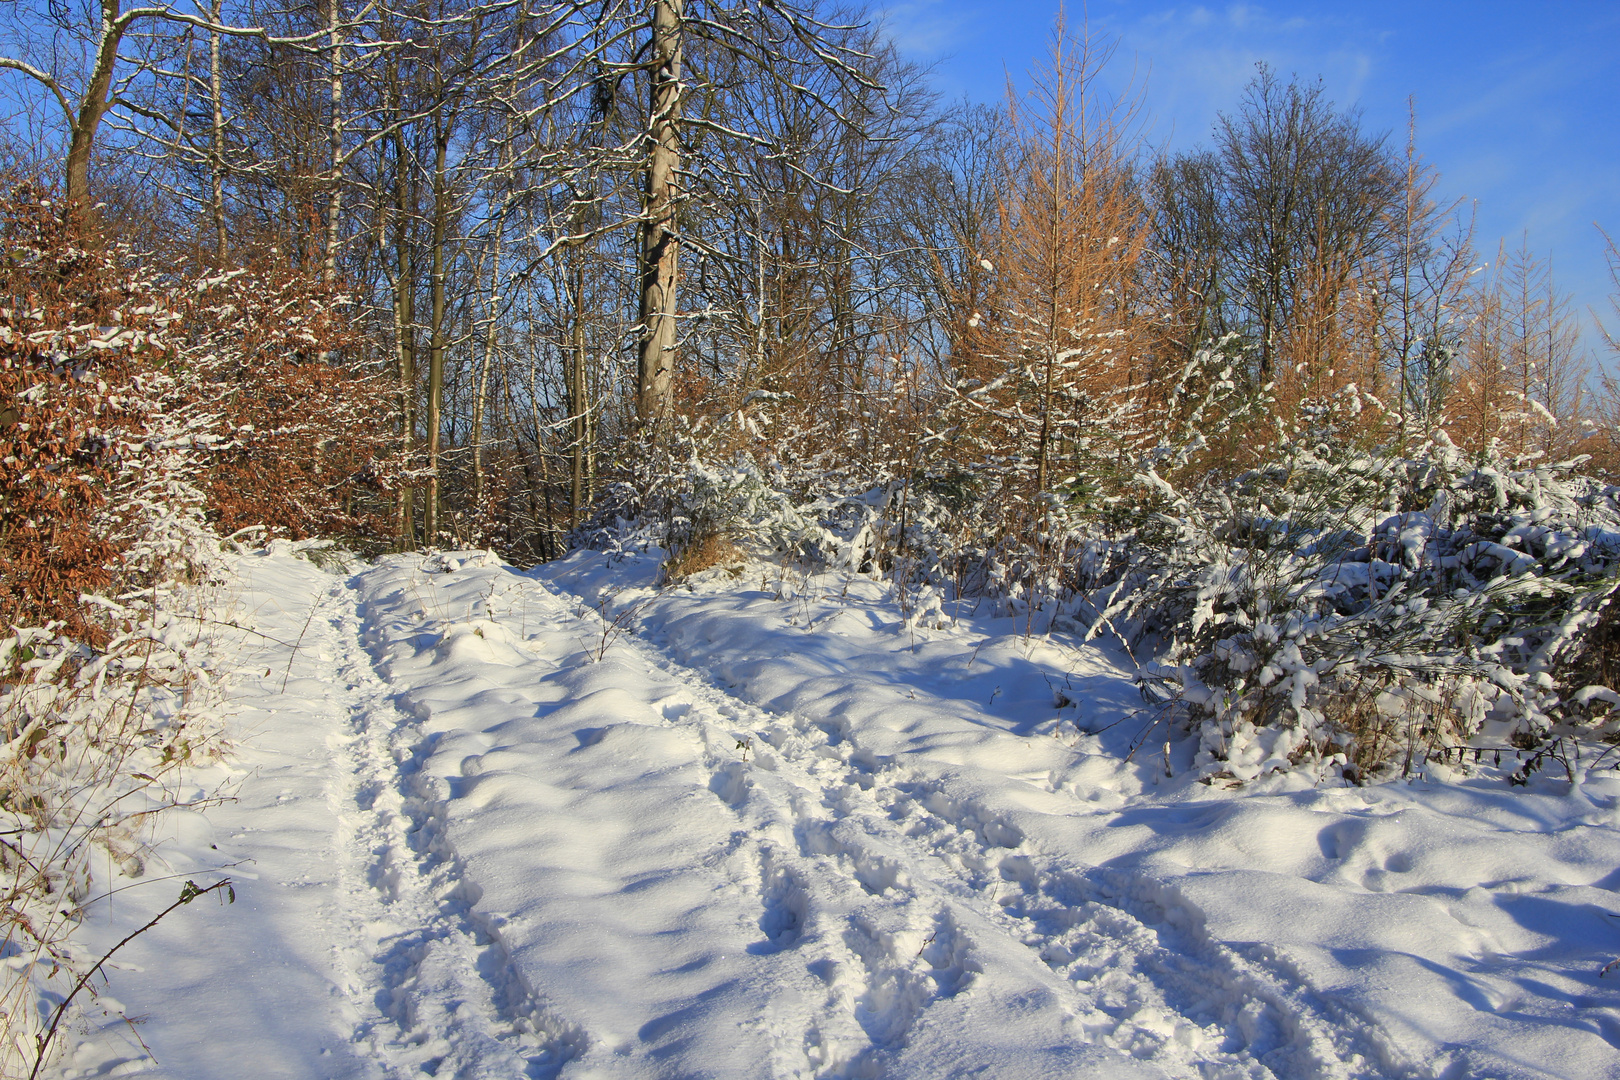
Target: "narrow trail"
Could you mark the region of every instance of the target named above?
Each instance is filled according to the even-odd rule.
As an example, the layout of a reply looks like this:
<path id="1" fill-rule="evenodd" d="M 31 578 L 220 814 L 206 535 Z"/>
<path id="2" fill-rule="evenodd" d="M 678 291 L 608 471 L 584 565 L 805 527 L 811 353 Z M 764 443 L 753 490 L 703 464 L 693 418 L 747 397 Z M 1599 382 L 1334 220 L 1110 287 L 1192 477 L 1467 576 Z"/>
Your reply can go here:
<path id="1" fill-rule="evenodd" d="M 364 645 L 353 582 L 336 583 L 323 600 L 321 617 L 337 685 L 344 685 L 348 716 L 342 733 L 330 739 L 335 753 L 328 794 L 340 832 L 336 848 L 346 855 L 339 874 L 345 932 L 340 935 L 339 966 L 344 987 L 362 1018 L 354 1037 L 375 1059 L 388 1062 L 388 1074 L 483 1078 L 551 1077 L 579 1048 L 579 1033 L 547 1017 L 514 970 L 496 932 L 477 921 L 474 906 L 480 891 L 442 841 L 444 799 L 421 767 L 435 741 L 393 704 L 391 687 L 378 676 Z"/>
<path id="2" fill-rule="evenodd" d="M 550 1017 L 518 976 L 495 928 L 482 924 L 475 907 L 480 890 L 443 842 L 445 799 L 438 781 L 420 770 L 435 741 L 394 704 L 395 689 L 379 676 L 363 640 L 354 579 L 336 578 L 296 559 L 244 563 L 241 606 L 227 615 L 248 631 L 220 630 L 235 671 L 231 703 L 235 755 L 195 776 L 199 789 L 216 785 L 229 797 L 203 814 L 165 820 L 172 834 L 153 856 L 154 886 L 135 881 L 114 912 L 138 925 L 177 879 L 216 872 L 234 879 L 236 903 L 184 909 L 132 943 L 114 967 L 120 999 L 86 1022 L 86 1033 L 58 1066 L 60 1077 L 137 1076 L 170 1080 L 337 1080 L 398 1080 L 429 1076 L 467 1080 L 551 1078 L 582 1046 L 579 1031 Z M 129 930 L 127 921 L 89 927 L 110 943 Z"/>

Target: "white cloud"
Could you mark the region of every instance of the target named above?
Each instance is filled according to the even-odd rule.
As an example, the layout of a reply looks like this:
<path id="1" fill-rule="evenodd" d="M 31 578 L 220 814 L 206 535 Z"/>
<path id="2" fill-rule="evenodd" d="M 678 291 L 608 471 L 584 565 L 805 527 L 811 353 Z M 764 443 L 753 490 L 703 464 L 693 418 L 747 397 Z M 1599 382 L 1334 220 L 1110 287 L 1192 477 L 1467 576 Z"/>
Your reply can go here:
<path id="1" fill-rule="evenodd" d="M 972 19 L 960 5 L 949 5 L 942 0 L 906 0 L 880 10 L 878 15 L 883 27 L 903 51 L 930 57 L 937 57 L 966 43 L 969 38 L 967 31 Z"/>

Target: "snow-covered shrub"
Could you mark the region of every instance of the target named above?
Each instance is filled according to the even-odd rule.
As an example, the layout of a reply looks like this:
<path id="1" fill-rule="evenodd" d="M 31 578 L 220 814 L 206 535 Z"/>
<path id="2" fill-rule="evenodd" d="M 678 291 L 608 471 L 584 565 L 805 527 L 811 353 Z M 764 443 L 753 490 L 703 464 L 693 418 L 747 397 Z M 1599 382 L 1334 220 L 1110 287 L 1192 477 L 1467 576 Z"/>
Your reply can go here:
<path id="1" fill-rule="evenodd" d="M 359 331 L 347 316 L 348 298 L 309 273 L 273 261 L 181 283 L 176 300 L 185 317 L 178 330 L 185 352 L 194 412 L 208 416 L 209 430 L 197 444 L 208 446 L 198 481 L 208 496 L 208 517 L 223 533 L 258 524 L 289 538 L 342 537 L 347 544 L 364 550 L 393 535 L 392 504 L 382 497 L 413 465 L 401 448 L 394 417 L 395 388 L 379 368 L 357 368 L 350 357 L 359 343 Z"/>
<path id="2" fill-rule="evenodd" d="M 926 561 L 937 574 L 950 545 L 941 538 L 943 518 L 942 507 L 929 493 L 897 479 L 853 493 L 826 493 L 806 508 L 821 523 L 824 534 L 813 553 L 821 563 L 861 573 L 880 575 L 895 569 L 898 560 L 910 558 L 919 566 Z"/>
<path id="3" fill-rule="evenodd" d="M 12 625 L 60 624 L 69 636 L 99 645 L 108 632 L 80 598 L 113 588 L 122 552 L 110 493 L 142 451 L 148 426 L 165 411 L 164 391 L 154 383 L 178 354 L 170 333 L 178 317 L 148 281 L 127 273 L 114 255 L 85 248 L 53 203 L 26 189 L 0 201 L 0 231 L 8 256 L 0 277 L 0 559 L 0 620 Z"/>
<path id="4" fill-rule="evenodd" d="M 688 464 L 683 481 L 672 492 L 671 539 L 680 545 L 709 535 L 756 542 L 773 551 L 791 551 L 820 534 L 814 522 L 803 515 L 784 494 L 772 488 L 752 461 L 742 457 L 729 467 L 711 467 L 693 458 Z"/>
<path id="5" fill-rule="evenodd" d="M 37 625 L 56 620 L 74 638 L 98 645 L 108 631 L 80 600 L 140 578 L 157 565 L 189 560 L 209 544 L 205 521 L 228 532 L 254 524 L 291 537 L 381 535 L 391 528 L 367 494 L 384 482 L 383 460 L 394 437 L 384 394 L 374 380 L 348 371 L 333 360 L 352 337 L 336 313 L 342 300 L 306 275 L 272 267 L 193 280 L 159 271 L 130 248 L 86 242 L 58 204 L 25 187 L 0 198 L 0 235 L 9 256 L 0 273 L 0 612 L 7 624 Z M 161 542 L 141 522 L 154 516 L 171 527 Z"/>
<path id="6" fill-rule="evenodd" d="M 1140 453 L 1134 448 L 1142 437 L 1141 402 L 1126 396 L 1104 413 L 1075 424 L 1051 462 L 1059 478 L 1050 491 L 1032 493 L 1028 488 L 1030 465 L 1026 454 L 993 454 L 965 462 L 959 456 L 972 442 L 941 438 L 939 461 L 919 454 L 919 465 L 893 487 L 900 495 L 867 535 L 892 538 L 892 550 L 903 556 L 891 564 L 897 577 L 912 573 L 927 583 L 950 582 L 957 595 L 991 600 L 1000 613 L 1022 618 L 1027 633 L 1082 630 L 1092 590 L 1114 578 L 1120 553 L 1135 534 L 1135 512 L 1141 493 L 1126 486 Z M 1163 467 L 1184 468 L 1193 456 L 1209 455 L 1266 404 L 1266 396 L 1239 392 L 1229 341 L 1188 358 L 1170 383 L 1155 429 L 1169 440 L 1150 455 Z"/>
<path id="7" fill-rule="evenodd" d="M 1226 358 L 1209 352 L 1186 365 L 1165 442 L 1144 455 L 1122 484 L 1118 461 L 1101 462 L 1033 501 L 1018 495 L 1016 468 L 967 467 L 926 440 L 866 469 L 790 455 L 791 432 L 778 422 L 777 452 L 728 450 L 730 465 L 706 464 L 700 439 L 692 438 L 683 468 L 642 484 L 636 500 L 619 502 L 618 524 L 677 549 L 719 536 L 754 542 L 815 564 L 892 579 L 903 610 L 921 610 L 943 591 L 992 599 L 999 612 L 1024 617 L 1027 630 L 1118 634 L 1145 659 L 1144 690 L 1195 729 L 1203 775 L 1241 780 L 1302 766 L 1360 779 L 1408 771 L 1487 747 L 1525 748 L 1566 724 L 1603 725 L 1618 696 L 1606 687 L 1620 656 L 1610 605 L 1620 554 L 1618 492 L 1578 473 L 1579 464 L 1469 456 L 1441 435 L 1401 456 L 1369 445 L 1379 403 L 1350 386 L 1300 406 L 1297 425 L 1254 437 L 1264 397 L 1240 392 Z M 1238 446 L 1258 462 L 1241 472 L 1230 464 Z"/>
<path id="8" fill-rule="evenodd" d="M 71 937 L 87 906 L 110 890 L 108 866 L 127 879 L 143 877 L 144 826 L 161 810 L 210 800 L 181 787 L 181 769 L 221 750 L 216 685 L 202 604 L 223 571 L 219 544 L 202 520 L 203 495 L 189 483 L 190 451 L 172 446 L 131 458 L 142 466 L 113 477 L 114 498 L 99 524 L 121 551 L 109 591 L 82 595 L 85 614 L 102 631 L 93 646 L 60 622 L 14 627 L 0 640 L 0 837 L 0 1008 L 0 1075 L 25 1075 L 45 1049 L 40 1043 L 75 984 L 98 961 L 76 945 Z"/>
<path id="9" fill-rule="evenodd" d="M 1271 464 L 1229 479 L 1211 477 L 1177 487 L 1145 467 L 1141 485 L 1150 502 L 1134 533 L 1116 549 L 1107 582 L 1092 593 L 1092 632 L 1112 629 L 1144 643 L 1160 657 L 1147 673 L 1149 687 L 1198 726 L 1203 774 L 1244 780 L 1306 762 L 1357 778 L 1419 766 L 1431 756 L 1466 755 L 1465 745 L 1482 737 L 1494 745 L 1531 745 L 1561 723 L 1595 721 L 1612 695 L 1586 686 L 1595 630 L 1604 620 L 1620 563 L 1620 523 L 1615 490 L 1573 474 L 1573 463 L 1472 461 L 1443 437 L 1404 458 L 1367 451 L 1318 431 L 1307 431 L 1281 444 Z"/>
<path id="10" fill-rule="evenodd" d="M 827 534 L 817 521 L 774 485 L 748 456 L 739 454 L 729 465 L 707 464 L 692 453 L 681 466 L 637 483 L 623 483 L 611 491 L 587 533 L 621 543 L 624 535 L 635 531 L 643 541 L 667 547 L 675 559 L 698 548 L 738 544 L 767 552 L 800 555 L 825 542 Z"/>

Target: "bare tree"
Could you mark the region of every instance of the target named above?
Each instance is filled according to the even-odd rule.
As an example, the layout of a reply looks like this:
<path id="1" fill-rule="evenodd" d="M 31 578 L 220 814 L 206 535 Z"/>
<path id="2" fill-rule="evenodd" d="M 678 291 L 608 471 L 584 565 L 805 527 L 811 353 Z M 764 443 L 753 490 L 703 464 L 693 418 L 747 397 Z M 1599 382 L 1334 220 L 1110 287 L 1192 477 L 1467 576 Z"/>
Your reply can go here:
<path id="1" fill-rule="evenodd" d="M 1416 148 L 1416 106 L 1412 106 L 1401 172 L 1401 187 L 1384 230 L 1390 239 L 1383 250 L 1374 253 L 1369 266 L 1380 351 L 1395 375 L 1397 446 L 1404 452 L 1410 434 L 1426 434 L 1439 418 L 1450 387 L 1452 361 L 1460 346 L 1466 320 L 1470 279 L 1474 258 L 1472 217 L 1463 214 L 1463 199 L 1440 207 L 1433 198 L 1439 175 L 1421 157 Z"/>
<path id="2" fill-rule="evenodd" d="M 1511 252 L 1503 243 L 1489 273 L 1481 276 L 1473 298 L 1474 306 L 1449 411 L 1457 441 L 1480 452 L 1494 446 L 1514 454 L 1561 454 L 1569 451 L 1580 436 L 1580 417 L 1587 369 L 1568 296 L 1558 292 L 1550 264 L 1534 255 L 1525 236 Z"/>
<path id="3" fill-rule="evenodd" d="M 1301 276 L 1310 267 L 1347 276 L 1381 243 L 1400 189 L 1382 138 L 1363 135 L 1356 112 L 1336 112 L 1319 84 L 1280 83 L 1270 68 L 1262 63 L 1234 114 L 1221 114 L 1214 136 L 1221 165 L 1222 269 L 1229 279 L 1224 294 L 1234 302 L 1258 353 L 1259 379 L 1269 379 L 1301 291 Z"/>
<path id="4" fill-rule="evenodd" d="M 1216 153 L 1203 150 L 1172 156 L 1161 156 L 1145 174 L 1144 191 L 1152 216 L 1152 236 L 1147 268 L 1156 289 L 1157 315 L 1162 327 L 1163 339 L 1174 360 L 1182 362 L 1225 337 L 1230 328 L 1222 260 L 1226 225 L 1221 208 L 1222 161 Z"/>
<path id="5" fill-rule="evenodd" d="M 122 0 L 94 0 L 75 12 L 65 5 L 50 7 L 51 34 L 37 36 L 13 33 L 10 55 L 0 55 L 0 69 L 18 73 L 47 91 L 60 109 L 65 132 L 64 195 L 80 214 L 89 214 L 91 203 L 90 170 L 98 134 L 106 117 L 116 112 L 153 119 L 174 127 L 174 120 L 155 111 L 141 100 L 139 89 L 159 74 L 161 53 L 174 48 L 173 35 L 187 29 L 201 29 L 215 35 L 263 37 L 263 30 L 220 23 L 217 7 L 190 12 L 168 2 L 125 8 Z M 138 36 L 140 26 L 151 31 Z M 138 37 L 137 48 L 128 47 Z"/>

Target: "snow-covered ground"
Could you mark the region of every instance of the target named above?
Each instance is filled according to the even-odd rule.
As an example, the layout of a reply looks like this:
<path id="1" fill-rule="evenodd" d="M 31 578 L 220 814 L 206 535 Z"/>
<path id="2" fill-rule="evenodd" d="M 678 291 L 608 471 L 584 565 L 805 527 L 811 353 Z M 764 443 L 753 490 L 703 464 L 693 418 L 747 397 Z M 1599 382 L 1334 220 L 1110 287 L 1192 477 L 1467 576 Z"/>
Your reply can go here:
<path id="1" fill-rule="evenodd" d="M 70 1035 L 59 1074 L 205 1078 L 467 1077 L 1510 1078 L 1620 1078 L 1620 971 L 1599 975 L 1620 947 L 1620 777 L 1594 774 L 1576 789 L 1554 776 L 1511 790 L 1498 775 L 1331 789 L 1278 773 L 1235 791 L 1184 780 L 1191 748 L 1166 742 L 1117 654 L 1025 634 L 1015 621 L 904 603 L 881 584 L 753 563 L 659 590 L 656 554 L 585 552 L 525 574 L 476 553 L 391 558 L 346 577 L 326 573 L 280 547 L 241 560 L 219 647 L 232 657 L 234 759 L 194 775 L 199 791 L 230 783 L 237 801 L 161 822 L 145 877 L 93 909 L 84 939 L 105 949 L 174 898 L 182 880 L 235 879 L 235 905 L 205 899 L 180 910 L 120 951 L 107 991 Z"/>

